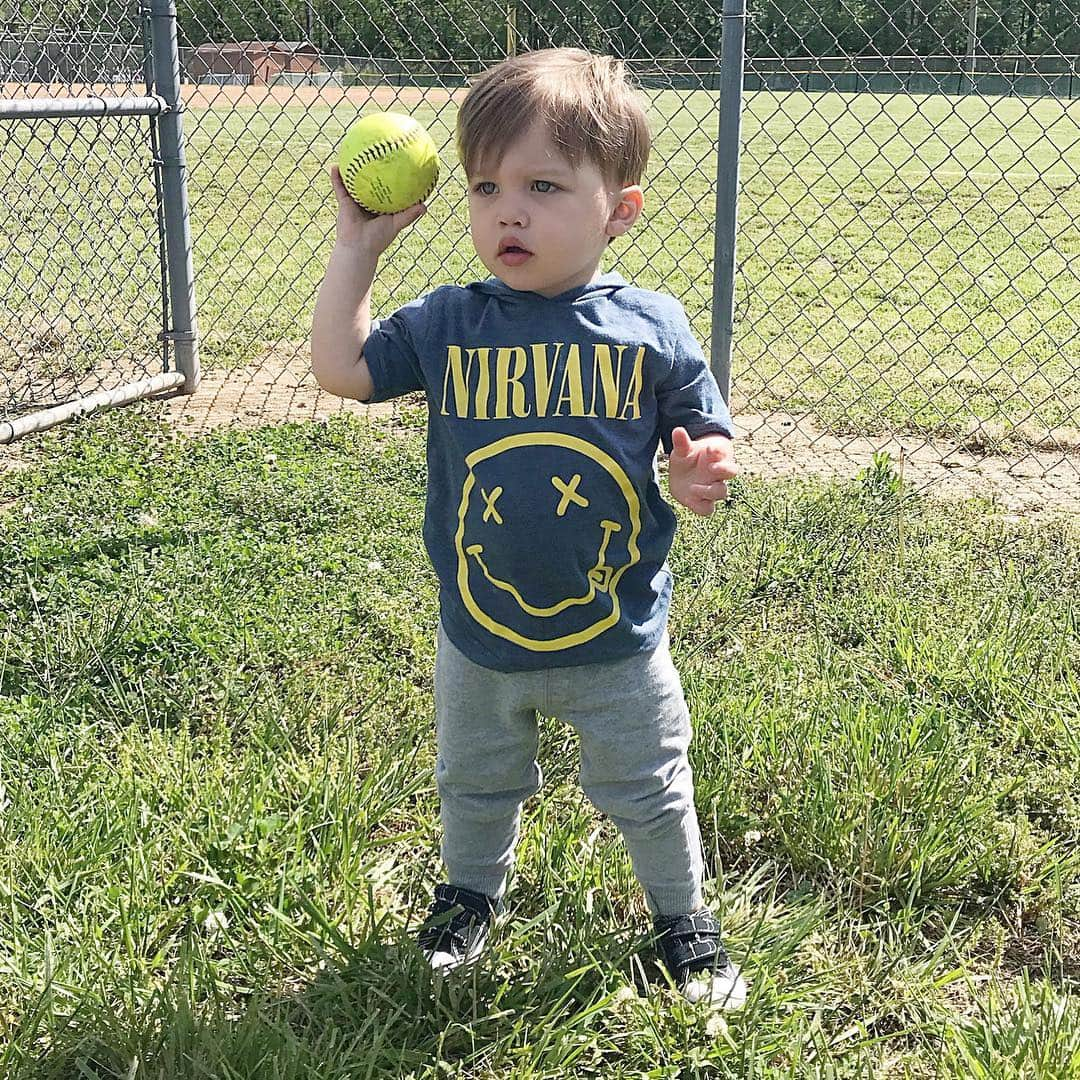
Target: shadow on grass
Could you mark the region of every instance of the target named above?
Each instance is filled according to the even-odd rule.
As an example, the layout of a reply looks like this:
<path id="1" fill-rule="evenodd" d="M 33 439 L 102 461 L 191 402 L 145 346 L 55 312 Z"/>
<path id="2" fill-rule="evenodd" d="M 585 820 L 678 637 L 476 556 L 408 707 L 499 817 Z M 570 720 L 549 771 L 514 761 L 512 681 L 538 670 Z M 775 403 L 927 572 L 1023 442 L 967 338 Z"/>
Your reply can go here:
<path id="1" fill-rule="evenodd" d="M 277 972 L 296 972 L 274 988 L 229 970 L 217 958 L 228 945 L 219 940 L 211 953 L 192 938 L 180 951 L 167 984 L 131 991 L 117 978 L 106 987 L 55 988 L 49 999 L 26 1011 L 0 1060 L 4 1080 L 139 1080 L 143 1078 L 249 1080 L 342 1080 L 363 1077 L 676 1077 L 740 1077 L 793 1041 L 815 1045 L 826 1029 L 806 1019 L 830 996 L 823 981 L 796 955 L 820 934 L 826 913 L 821 896 L 806 887 L 778 894 L 772 864 L 761 864 L 720 897 L 734 956 L 750 973 L 751 997 L 746 1009 L 719 1019 L 706 1008 L 691 1006 L 667 984 L 639 927 L 614 925 L 624 915 L 586 913 L 576 890 L 528 893 L 537 899 L 501 919 L 489 950 L 473 968 L 444 979 L 433 977 L 415 949 L 413 935 L 422 913 L 402 910 L 347 928 L 312 899 L 301 901 L 303 925 L 283 915 L 267 951 Z M 890 1032 L 903 1039 L 903 1022 L 893 1017 Z M 404 888 L 405 896 L 424 893 L 417 880 Z M 844 1048 L 857 1057 L 863 1050 L 857 1043 Z M 868 1045 L 879 1043 L 883 1033 L 875 1030 Z M 234 954 L 253 947 L 235 942 Z"/>
<path id="2" fill-rule="evenodd" d="M 1 1060 L 7 1080 L 136 1080 L 143 1077 L 332 1080 L 336 1078 L 528 1074 L 531 1065 L 545 1075 L 571 1073 L 584 1050 L 591 1060 L 620 1052 L 615 1030 L 609 1030 L 630 985 L 644 993 L 644 968 L 635 954 L 640 941 L 623 932 L 598 940 L 585 957 L 572 948 L 555 948 L 546 956 L 507 960 L 505 940 L 472 969 L 444 979 L 432 976 L 413 947 L 411 933 L 403 930 L 387 940 L 370 939 L 349 948 L 349 954 L 326 964 L 306 983 L 277 993 L 255 989 L 245 995 L 224 990 L 195 1005 L 179 976 L 148 1001 L 123 1011 L 100 1004 L 78 1006 L 61 1020 L 56 1001 L 28 1013 Z"/>

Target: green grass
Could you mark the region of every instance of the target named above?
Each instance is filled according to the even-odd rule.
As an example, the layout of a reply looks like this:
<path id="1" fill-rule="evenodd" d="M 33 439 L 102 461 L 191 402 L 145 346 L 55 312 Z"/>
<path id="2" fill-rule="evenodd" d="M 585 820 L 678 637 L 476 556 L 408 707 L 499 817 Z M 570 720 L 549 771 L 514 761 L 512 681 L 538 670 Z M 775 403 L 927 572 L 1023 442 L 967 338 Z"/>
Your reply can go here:
<path id="1" fill-rule="evenodd" d="M 1074 426 L 1080 411 L 1080 342 L 1077 220 L 1080 216 L 1080 103 L 1046 99 L 759 92 L 746 94 L 733 388 L 740 411 L 788 410 L 843 432 L 903 431 L 961 438 L 981 423 L 984 443 L 1003 448 L 1041 438 L 1049 428 Z M 325 169 L 355 108 L 314 106 L 190 110 L 185 114 L 203 360 L 207 369 L 256 362 L 279 344 L 302 346 L 331 240 L 334 215 Z M 650 97 L 656 149 L 647 183 L 647 220 L 617 253 L 617 265 L 629 278 L 680 297 L 703 341 L 709 338 L 717 96 L 669 91 Z M 384 312 L 437 284 L 482 273 L 467 240 L 463 182 L 451 148 L 455 106 L 426 106 L 415 111 L 443 148 L 444 178 L 424 218 L 387 259 L 376 293 L 376 307 Z M 34 337 L 26 318 L 62 285 L 68 308 L 90 304 L 89 326 L 100 327 L 100 294 L 117 288 L 92 273 L 85 282 L 43 255 L 26 262 L 24 289 L 38 289 L 0 335 L 21 342 Z M 85 162 L 77 188 L 98 172 L 116 177 L 118 164 L 102 142 L 79 139 L 70 155 L 45 161 L 42 177 L 23 181 L 39 193 L 25 212 L 36 213 L 63 162 Z M 104 209 L 86 234 L 124 281 L 152 280 L 152 266 L 137 276 L 116 253 L 125 251 L 124 216 Z M 99 330 L 68 334 L 66 348 L 33 352 L 39 364 L 109 354 L 112 338 L 95 345 Z M 153 311 L 121 289 L 121 311 L 130 340 L 152 327 Z M 24 174 L 42 155 L 40 146 L 26 156 L 13 144 L 0 160 Z M 57 141 L 73 141 L 67 124 Z"/>
<path id="2" fill-rule="evenodd" d="M 434 988 L 410 948 L 410 930 L 439 876 L 430 697 L 437 592 L 419 541 L 425 477 L 422 437 L 349 420 L 180 440 L 129 410 L 52 432 L 29 468 L 0 476 L 0 1075 L 10 1080 L 87 1078 L 622 1077 L 1074 1077 L 1080 1069 L 1080 609 L 1080 535 L 1064 520 L 1012 523 L 981 503 L 941 504 L 905 493 L 885 460 L 848 484 L 742 483 L 734 506 L 705 521 L 685 516 L 672 560 L 677 579 L 672 638 L 694 717 L 697 799 L 727 941 L 753 983 L 749 1008 L 721 1023 L 687 1008 L 663 984 L 640 940 L 645 914 L 619 838 L 577 790 L 575 740 L 554 718 L 542 723 L 545 793 L 528 807 L 508 918 L 487 961 L 468 979 Z"/>

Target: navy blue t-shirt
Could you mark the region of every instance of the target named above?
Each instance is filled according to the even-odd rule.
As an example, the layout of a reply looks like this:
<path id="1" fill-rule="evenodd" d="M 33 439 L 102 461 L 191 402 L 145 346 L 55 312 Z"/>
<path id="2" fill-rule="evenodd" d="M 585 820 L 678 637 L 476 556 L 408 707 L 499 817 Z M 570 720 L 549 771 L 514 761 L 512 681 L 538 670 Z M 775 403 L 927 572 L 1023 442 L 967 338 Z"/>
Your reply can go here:
<path id="1" fill-rule="evenodd" d="M 463 287 L 443 286 L 374 325 L 363 351 L 375 387 L 373 403 L 423 389 L 428 401 L 428 488 L 423 538 L 440 583 L 441 618 L 449 639 L 473 662 L 499 671 L 524 671 L 621 659 L 658 645 L 666 623 L 671 587 L 667 559 L 677 519 L 658 488 L 655 460 L 659 440 L 670 451 L 672 429 L 685 426 L 692 439 L 712 432 L 733 436 L 732 420 L 680 304 L 673 298 L 629 285 L 615 272 L 553 298 L 514 290 L 495 279 Z"/>

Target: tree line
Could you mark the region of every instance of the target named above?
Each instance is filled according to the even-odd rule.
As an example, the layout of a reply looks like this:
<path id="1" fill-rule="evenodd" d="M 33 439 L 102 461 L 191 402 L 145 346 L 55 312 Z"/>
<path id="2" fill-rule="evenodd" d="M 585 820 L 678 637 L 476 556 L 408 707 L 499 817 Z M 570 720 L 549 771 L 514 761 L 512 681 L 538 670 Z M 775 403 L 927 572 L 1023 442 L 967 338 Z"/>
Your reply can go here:
<path id="1" fill-rule="evenodd" d="M 362 0 L 176 0 L 181 45 L 193 47 L 207 43 L 252 40 L 309 41 L 322 52 L 344 56 L 397 58 L 404 62 L 454 63 L 467 67 L 496 60 L 512 48 L 519 51 L 556 45 L 576 45 L 629 58 L 709 58 L 720 54 L 722 0 L 506 0 L 494 5 L 476 0 Z M 754 58 L 913 56 L 967 56 L 974 24 L 977 55 L 1076 56 L 1080 51 L 1080 0 L 748 0 L 747 53 Z M 142 28 L 129 0 L 16 0 L 10 21 L 0 21 L 0 36 L 27 26 L 48 28 L 57 38 L 67 31 L 116 36 L 116 40 L 137 40 Z"/>

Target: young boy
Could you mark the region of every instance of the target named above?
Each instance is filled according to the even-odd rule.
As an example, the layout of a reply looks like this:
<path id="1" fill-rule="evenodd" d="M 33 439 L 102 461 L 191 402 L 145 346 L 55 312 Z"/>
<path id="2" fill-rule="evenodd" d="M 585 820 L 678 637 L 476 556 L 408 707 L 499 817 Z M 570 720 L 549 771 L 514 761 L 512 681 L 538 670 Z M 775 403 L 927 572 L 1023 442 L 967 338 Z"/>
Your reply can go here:
<path id="1" fill-rule="evenodd" d="M 421 204 L 393 216 L 370 217 L 348 198 L 336 168 L 330 171 L 338 206 L 337 238 L 313 315 L 312 368 L 323 389 L 368 403 L 423 389 L 428 400 L 428 487 L 424 539 L 440 583 L 440 619 L 435 680 L 438 784 L 446 878 L 418 938 L 432 968 L 446 970 L 473 960 L 484 947 L 511 869 L 523 801 L 540 789 L 536 713 L 558 717 L 580 733 L 582 788 L 622 832 L 655 922 L 657 950 L 685 997 L 733 1009 L 745 1002 L 746 986 L 720 943 L 718 922 L 702 904 L 703 859 L 687 754 L 691 724 L 665 631 L 672 583 L 666 562 L 676 517 L 659 492 L 655 461 L 659 441 L 668 452 L 671 496 L 697 514 L 709 515 L 735 473 L 731 419 L 679 303 L 599 270 L 607 244 L 629 232 L 643 210 L 641 180 L 651 144 L 644 109 L 619 62 L 570 48 L 520 55 L 492 67 L 472 85 L 458 113 L 458 147 L 468 182 L 471 241 L 492 278 L 463 287 L 442 286 L 379 323 L 370 322 L 370 292 L 380 254 L 426 210 Z"/>

